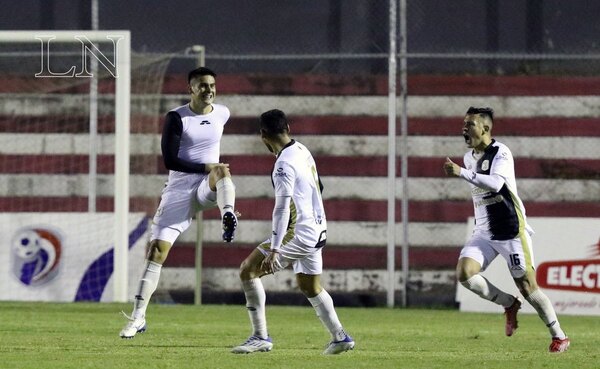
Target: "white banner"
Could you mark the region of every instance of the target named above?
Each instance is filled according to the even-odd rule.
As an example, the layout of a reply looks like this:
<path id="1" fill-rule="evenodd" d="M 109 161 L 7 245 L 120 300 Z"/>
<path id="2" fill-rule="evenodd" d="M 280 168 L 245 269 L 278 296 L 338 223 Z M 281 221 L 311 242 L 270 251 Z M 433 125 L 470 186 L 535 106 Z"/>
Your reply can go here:
<path id="1" fill-rule="evenodd" d="M 0 215 L 0 230 L 4 240 L 0 250 L 0 300 L 43 301 L 113 301 L 113 293 L 114 213 L 6 213 Z M 148 219 L 144 213 L 129 214 L 128 226 L 129 232 L 129 276 L 128 287 L 130 292 L 137 288 L 138 280 L 143 268 L 148 229 Z"/>
<path id="2" fill-rule="evenodd" d="M 600 315 L 600 218 L 534 218 L 527 218 L 535 233 L 532 237 L 537 279 L 539 285 L 552 302 L 557 314 L 580 315 Z M 499 255 L 482 274 L 492 283 L 501 289 L 516 296 L 521 296 L 510 274 L 505 259 Z M 503 312 L 502 307 L 479 297 L 458 283 L 457 296 L 461 311 L 478 312 Z M 527 313 L 535 313 L 533 307 L 525 301 L 521 311 Z M 467 237 L 471 234 L 473 227 L 473 219 L 469 218 Z"/>

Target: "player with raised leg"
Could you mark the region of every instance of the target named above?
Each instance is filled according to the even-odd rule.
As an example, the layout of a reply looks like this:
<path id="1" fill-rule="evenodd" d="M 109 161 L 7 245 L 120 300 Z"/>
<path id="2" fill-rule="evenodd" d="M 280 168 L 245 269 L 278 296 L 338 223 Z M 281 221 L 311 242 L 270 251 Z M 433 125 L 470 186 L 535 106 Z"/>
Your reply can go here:
<path id="1" fill-rule="evenodd" d="M 463 122 L 463 136 L 468 147 L 472 149 L 464 155 L 465 169 L 454 163 L 447 157 L 443 167 L 446 174 L 451 177 L 459 177 L 469 183 L 474 204 L 475 226 L 473 233 L 460 252 L 457 268 L 457 278 L 463 286 L 481 297 L 504 307 L 506 319 L 505 334 L 511 337 L 518 327 L 517 315 L 522 303 L 520 299 L 502 291 L 480 274 L 493 260 L 499 253 L 506 261 L 511 274 L 521 294 L 532 305 L 548 328 L 551 336 L 550 352 L 556 353 L 566 351 L 570 344 L 570 340 L 562 330 L 551 302 L 537 285 L 531 237 L 533 231 L 526 222 L 525 209 L 517 193 L 513 156 L 508 147 L 492 138 L 493 110 L 489 108 L 478 108 L 470 107 L 467 112 Z"/>
<path id="2" fill-rule="evenodd" d="M 189 227 L 196 212 L 218 206 L 221 212 L 223 233 L 222 237 L 225 242 L 232 242 L 237 224 L 237 215 L 234 209 L 235 197 L 235 187 L 232 181 L 228 164 L 219 163 L 220 151 L 220 142 L 224 127 L 230 116 L 230 111 L 226 106 L 213 103 L 216 96 L 216 75 L 211 69 L 200 67 L 188 73 L 188 88 L 190 95 L 190 102 L 167 113 L 163 130 L 161 143 L 162 153 L 165 165 L 169 172 L 168 182 L 163 190 L 160 203 L 153 220 L 146 268 L 140 281 L 131 316 L 124 315 L 129 320 L 120 333 L 121 338 L 133 338 L 136 334 L 146 331 L 146 310 L 151 297 L 157 287 L 162 267 L 172 246 L 179 235 Z"/>
<path id="3" fill-rule="evenodd" d="M 249 353 L 272 350 L 273 344 L 268 332 L 265 311 L 265 291 L 260 278 L 265 275 L 274 273 L 292 265 L 299 287 L 314 308 L 318 317 L 331 335 L 331 341 L 322 354 L 337 354 L 353 349 L 355 342 L 344 330 L 337 316 L 332 298 L 320 285 L 320 276 L 322 272 L 322 251 L 326 241 L 327 226 L 321 193 L 322 187 L 312 155 L 305 146 L 289 137 L 289 126 L 285 113 L 279 110 L 269 110 L 260 116 L 260 131 L 263 144 L 277 157 L 271 177 L 275 193 L 275 204 L 272 216 L 272 236 L 253 250 L 242 263 L 240 269 L 240 277 L 246 300 L 246 305 L 253 330 L 252 334 L 245 342 L 231 350 L 234 353 Z"/>

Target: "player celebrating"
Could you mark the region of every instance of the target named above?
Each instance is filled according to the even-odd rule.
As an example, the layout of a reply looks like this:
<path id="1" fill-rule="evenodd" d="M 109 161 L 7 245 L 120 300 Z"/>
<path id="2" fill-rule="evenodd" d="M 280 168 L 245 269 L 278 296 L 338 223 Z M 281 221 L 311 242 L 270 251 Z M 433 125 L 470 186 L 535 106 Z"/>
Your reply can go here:
<path id="1" fill-rule="evenodd" d="M 457 267 L 457 278 L 463 286 L 485 299 L 504 306 L 506 319 L 505 334 L 510 337 L 517 328 L 517 313 L 523 303 L 518 297 L 512 296 L 500 290 L 479 273 L 484 270 L 499 253 L 506 259 L 511 274 L 520 292 L 535 309 L 539 316 L 549 329 L 552 339 L 549 352 L 562 352 L 568 349 L 570 341 L 561 328 L 550 299 L 539 289 L 536 281 L 531 236 L 533 232 L 526 222 L 524 206 L 517 193 L 513 156 L 507 146 L 492 139 L 493 110 L 489 108 L 478 108 L 470 107 L 467 112 L 464 120 L 463 135 L 468 147 L 474 149 L 464 155 L 464 169 L 446 157 L 444 172 L 449 176 L 462 178 L 470 184 L 474 207 L 476 225 L 471 237 L 461 250 Z"/>
<path id="2" fill-rule="evenodd" d="M 277 272 L 292 264 L 300 289 L 315 309 L 318 316 L 331 335 L 332 340 L 323 353 L 328 354 L 337 354 L 353 349 L 355 343 L 351 337 L 346 334 L 337 316 L 331 296 L 320 285 L 320 276 L 322 272 L 322 249 L 326 242 L 326 219 L 321 194 L 322 187 L 312 155 L 305 146 L 289 137 L 289 126 L 285 113 L 279 110 L 269 110 L 260 116 L 260 131 L 263 144 L 277 157 L 272 175 L 272 181 L 275 192 L 275 205 L 272 218 L 272 237 L 258 246 L 242 263 L 240 269 L 240 277 L 246 300 L 246 305 L 254 333 L 247 341 L 231 350 L 234 353 L 250 353 L 260 351 L 270 351 L 274 345 L 268 334 L 265 313 L 265 292 L 260 277 Z"/>
<path id="3" fill-rule="evenodd" d="M 167 113 L 163 130 L 161 143 L 162 153 L 165 165 L 169 172 L 168 182 L 163 190 L 160 203 L 153 220 L 147 265 L 139 284 L 139 288 L 135 298 L 133 311 L 129 321 L 119 334 L 123 338 L 133 338 L 137 333 L 146 331 L 145 313 L 151 296 L 156 289 L 162 266 L 173 244 L 180 234 L 188 228 L 196 212 L 218 206 L 221 212 L 224 242 L 232 242 L 237 224 L 236 213 L 234 209 L 235 195 L 235 188 L 231 178 L 228 164 L 219 163 L 220 143 L 224 128 L 230 116 L 230 111 L 226 106 L 213 103 L 216 96 L 216 75 L 211 69 L 200 67 L 188 73 L 188 88 L 190 95 L 190 102 Z"/>

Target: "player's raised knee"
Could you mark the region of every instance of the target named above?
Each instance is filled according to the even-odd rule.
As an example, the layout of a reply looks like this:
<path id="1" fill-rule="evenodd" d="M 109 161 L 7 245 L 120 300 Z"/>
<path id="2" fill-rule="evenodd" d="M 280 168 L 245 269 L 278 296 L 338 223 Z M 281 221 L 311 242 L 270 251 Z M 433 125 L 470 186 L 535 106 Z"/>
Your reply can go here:
<path id="1" fill-rule="evenodd" d="M 214 175 L 217 179 L 219 179 L 227 177 L 231 177 L 231 174 L 228 165 L 223 164 L 213 167 L 210 174 Z"/>
<path id="2" fill-rule="evenodd" d="M 255 266 L 247 259 L 246 259 L 240 264 L 239 271 L 239 275 L 241 279 L 245 280 L 250 279 L 255 277 Z"/>

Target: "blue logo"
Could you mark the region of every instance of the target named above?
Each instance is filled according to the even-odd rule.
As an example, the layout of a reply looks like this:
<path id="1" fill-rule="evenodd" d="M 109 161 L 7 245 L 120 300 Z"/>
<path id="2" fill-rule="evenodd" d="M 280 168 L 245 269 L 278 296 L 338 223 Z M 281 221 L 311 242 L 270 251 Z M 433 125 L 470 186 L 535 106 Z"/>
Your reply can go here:
<path id="1" fill-rule="evenodd" d="M 13 236 L 11 243 L 12 265 L 13 273 L 18 280 L 25 285 L 30 286 L 35 286 L 44 284 L 55 278 L 58 273 L 62 251 L 62 235 L 56 230 L 45 227 L 24 227 L 16 231 Z"/>
<path id="2" fill-rule="evenodd" d="M 274 173 L 274 176 L 279 177 L 287 177 L 287 175 L 283 168 L 277 168 L 276 173 Z"/>

